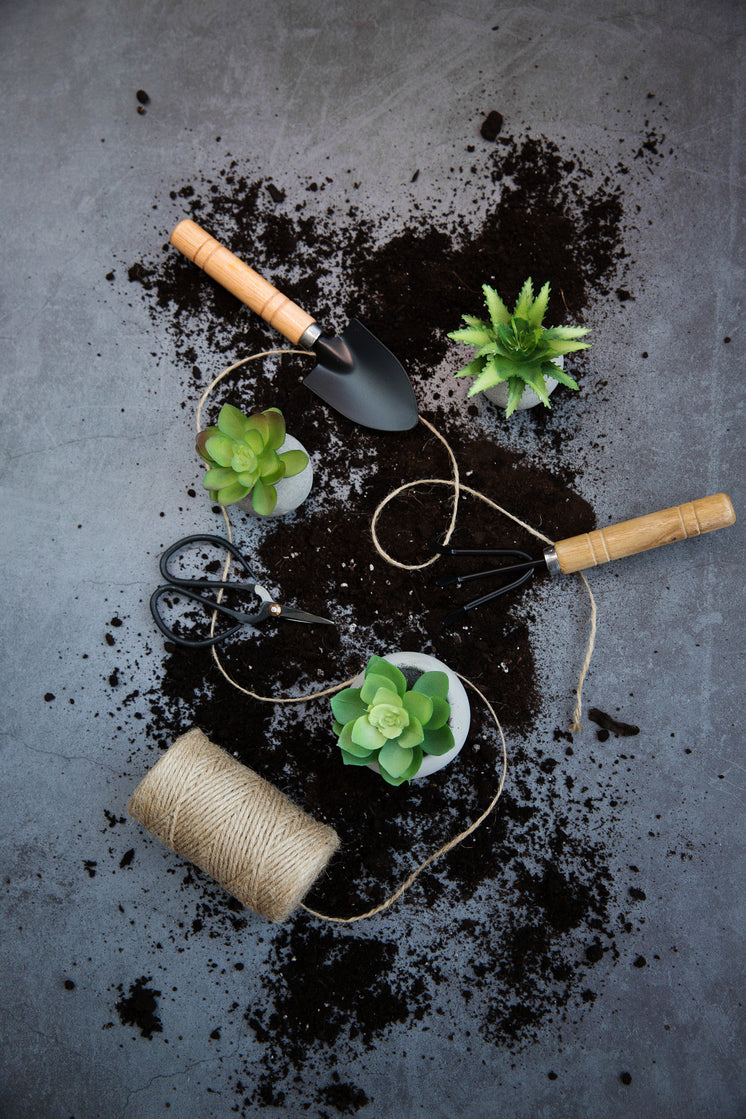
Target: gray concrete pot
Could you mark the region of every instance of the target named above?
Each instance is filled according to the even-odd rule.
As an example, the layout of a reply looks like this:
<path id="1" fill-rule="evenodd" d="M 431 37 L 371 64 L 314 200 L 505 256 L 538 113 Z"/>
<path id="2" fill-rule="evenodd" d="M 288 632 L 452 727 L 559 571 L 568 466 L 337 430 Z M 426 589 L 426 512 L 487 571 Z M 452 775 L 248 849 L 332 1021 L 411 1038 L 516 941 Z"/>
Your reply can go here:
<path id="1" fill-rule="evenodd" d="M 254 510 L 250 493 L 235 505 L 249 515 L 259 519 L 270 519 L 284 516 L 294 511 L 307 498 L 312 486 L 313 472 L 309 455 L 309 463 L 301 473 L 290 478 L 284 478 L 274 485 L 277 492 L 277 503 L 272 513 L 260 516 Z M 286 435 L 285 440 L 278 451 L 301 450 L 308 454 L 304 446 L 291 435 Z"/>
<path id="2" fill-rule="evenodd" d="M 410 687 L 420 675 L 428 671 L 442 671 L 449 677 L 448 701 L 451 711 L 448 724 L 453 734 L 455 742 L 454 747 L 445 754 L 438 756 L 425 754 L 420 768 L 412 781 L 433 774 L 453 761 L 464 745 L 470 725 L 470 707 L 467 695 L 461 680 L 449 667 L 432 656 L 417 652 L 396 652 L 383 654 L 383 658 L 400 669 L 404 674 Z M 364 672 L 359 674 L 351 686 L 360 687 L 364 680 Z M 379 773 L 378 764 L 374 762 L 368 767 Z"/>

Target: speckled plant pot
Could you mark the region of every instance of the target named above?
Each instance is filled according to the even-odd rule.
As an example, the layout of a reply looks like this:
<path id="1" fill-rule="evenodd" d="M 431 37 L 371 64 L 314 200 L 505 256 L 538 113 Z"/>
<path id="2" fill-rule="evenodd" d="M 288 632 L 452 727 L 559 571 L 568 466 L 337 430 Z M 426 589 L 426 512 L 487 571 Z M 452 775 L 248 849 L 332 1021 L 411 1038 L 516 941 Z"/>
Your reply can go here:
<path id="1" fill-rule="evenodd" d="M 313 480 L 313 472 L 309 455 L 309 462 L 303 471 L 292 477 L 282 479 L 274 485 L 277 492 L 277 504 L 271 514 L 260 515 L 255 512 L 250 494 L 235 505 L 249 515 L 261 519 L 270 519 L 285 516 L 292 512 L 302 504 L 309 495 Z M 300 450 L 308 454 L 304 446 L 292 436 L 287 435 L 279 451 Z"/>
<path id="2" fill-rule="evenodd" d="M 465 743 L 470 724 L 470 704 L 462 682 L 454 672 L 446 665 L 430 655 L 417 652 L 396 652 L 383 654 L 385 660 L 399 668 L 407 680 L 407 684 L 410 688 L 422 674 L 429 671 L 442 671 L 448 676 L 449 682 L 448 701 L 451 711 L 448 723 L 454 737 L 454 747 L 445 754 L 438 756 L 425 754 L 420 769 L 411 780 L 431 775 L 447 765 L 456 758 Z M 363 671 L 353 682 L 352 687 L 361 687 L 365 676 Z M 379 773 L 378 764 L 374 762 L 368 767 Z"/>
<path id="3" fill-rule="evenodd" d="M 507 383 L 502 382 L 497 385 L 483 390 L 484 395 L 492 402 L 503 408 L 507 408 L 509 391 Z M 541 403 L 541 398 L 527 385 L 515 410 L 524 410 L 535 406 Z M 547 393 L 551 395 L 559 382 L 550 376 L 545 376 Z M 560 368 L 564 368 L 564 360 L 562 356 L 554 360 Z"/>

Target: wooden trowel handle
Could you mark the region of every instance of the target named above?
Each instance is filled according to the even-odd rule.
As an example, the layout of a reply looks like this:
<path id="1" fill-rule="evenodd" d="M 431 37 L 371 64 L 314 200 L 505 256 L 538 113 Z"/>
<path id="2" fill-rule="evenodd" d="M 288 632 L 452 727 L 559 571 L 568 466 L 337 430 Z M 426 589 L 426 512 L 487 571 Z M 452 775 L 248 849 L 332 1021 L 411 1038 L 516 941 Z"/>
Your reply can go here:
<path id="1" fill-rule="evenodd" d="M 554 545 L 554 551 L 562 574 L 569 574 L 664 545 L 699 535 L 733 524 L 736 518 L 730 498 L 725 493 L 720 493 L 561 541 Z"/>
<path id="2" fill-rule="evenodd" d="M 281 293 L 270 283 L 232 253 L 191 219 L 184 219 L 176 226 L 169 239 L 175 247 L 220 284 L 248 306 L 291 342 L 297 345 L 306 330 L 314 324 L 315 320 Z"/>

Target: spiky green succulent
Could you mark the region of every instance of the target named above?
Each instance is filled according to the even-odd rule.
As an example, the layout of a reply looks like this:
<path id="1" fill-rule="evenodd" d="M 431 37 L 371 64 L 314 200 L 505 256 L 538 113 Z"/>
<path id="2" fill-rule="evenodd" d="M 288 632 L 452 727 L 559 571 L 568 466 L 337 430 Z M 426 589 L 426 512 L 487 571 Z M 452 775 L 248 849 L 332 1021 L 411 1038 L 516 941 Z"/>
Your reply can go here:
<path id="1" fill-rule="evenodd" d="M 274 510 L 277 500 L 276 482 L 297 475 L 308 465 L 309 457 L 301 450 L 278 451 L 286 439 L 285 422 L 280 409 L 272 408 L 247 416 L 232 405 L 226 404 L 221 408 L 216 427 L 207 428 L 197 435 L 196 449 L 209 467 L 202 482 L 214 500 L 223 505 L 235 503 L 251 494 L 253 509 L 260 515 L 268 515 Z"/>
<path id="2" fill-rule="evenodd" d="M 380 657 L 374 656 L 368 661 L 362 686 L 344 689 L 332 698 L 331 705 L 339 747 L 345 764 L 365 766 L 377 761 L 382 778 L 394 787 L 411 779 L 419 771 L 425 754 L 442 756 L 456 745 L 449 725 L 450 707 L 448 701 L 449 679 L 445 672 L 429 671 L 421 675 L 409 691 L 406 678 L 399 668 Z"/>
<path id="3" fill-rule="evenodd" d="M 572 390 L 579 386 L 556 362 L 557 358 L 569 353 L 589 348 L 590 343 L 578 341 L 590 332 L 586 328 L 567 326 L 546 328 L 541 325 L 547 308 L 551 284 L 545 283 L 535 298 L 530 277 L 524 283 L 512 314 L 492 287 L 482 285 L 489 314 L 489 322 L 470 315 L 461 316 L 466 326 L 448 334 L 448 338 L 475 346 L 478 350 L 474 359 L 456 373 L 456 377 L 475 376 L 475 380 L 468 393 L 469 397 L 505 381 L 509 390 L 505 416 L 510 416 L 517 407 L 526 386 L 532 388 L 546 407 L 551 407 L 545 379 L 548 375 Z"/>

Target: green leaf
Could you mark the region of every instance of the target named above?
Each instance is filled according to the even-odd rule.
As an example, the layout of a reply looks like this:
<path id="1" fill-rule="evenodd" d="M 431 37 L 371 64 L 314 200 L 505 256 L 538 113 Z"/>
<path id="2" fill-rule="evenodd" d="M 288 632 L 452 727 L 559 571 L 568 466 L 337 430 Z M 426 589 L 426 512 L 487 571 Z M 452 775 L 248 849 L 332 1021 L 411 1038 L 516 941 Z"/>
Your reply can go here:
<path id="1" fill-rule="evenodd" d="M 481 358 L 475 358 L 453 375 L 456 377 L 476 376 L 483 370 L 484 360 Z"/>
<path id="2" fill-rule="evenodd" d="M 433 711 L 431 717 L 426 726 L 423 723 L 423 730 L 433 730 L 438 729 L 446 724 L 450 717 L 450 704 L 444 699 L 438 696 L 433 696 L 431 699 L 433 707 Z"/>
<path id="3" fill-rule="evenodd" d="M 247 419 L 246 426 L 247 430 L 253 430 L 258 432 L 262 439 L 262 444 L 265 448 L 269 439 L 270 427 L 270 421 L 262 413 L 252 415 Z"/>
<path id="4" fill-rule="evenodd" d="M 369 723 L 366 716 L 361 716 L 355 722 L 352 727 L 351 734 L 351 740 L 354 744 L 365 748 L 372 751 L 381 747 L 385 744 L 387 740 L 383 734 Z"/>
<path id="5" fill-rule="evenodd" d="M 422 748 L 425 753 L 435 756 L 441 756 L 446 753 L 454 747 L 455 741 L 452 732 L 448 724 L 436 729 L 425 729 L 422 744 Z"/>
<path id="6" fill-rule="evenodd" d="M 261 455 L 265 448 L 261 435 L 256 429 L 249 429 L 244 432 L 243 441 L 257 456 Z"/>
<path id="7" fill-rule="evenodd" d="M 397 703 L 401 703 L 399 695 L 394 684 L 389 677 L 382 674 L 380 675 L 376 672 L 367 672 L 360 692 L 362 701 L 366 704 L 373 703 L 378 692 L 385 689 L 388 695 L 394 697 Z"/>
<path id="8" fill-rule="evenodd" d="M 225 404 L 221 409 L 218 418 L 218 427 L 221 432 L 233 440 L 240 440 L 242 437 L 248 422 L 248 418 L 239 410 L 229 404 Z"/>
<path id="9" fill-rule="evenodd" d="M 284 466 L 279 457 L 275 451 L 265 450 L 259 457 L 257 461 L 261 479 L 267 485 L 273 485 L 283 477 L 284 473 Z"/>
<path id="10" fill-rule="evenodd" d="M 277 493 L 273 485 L 267 485 L 260 478 L 256 483 L 252 491 L 252 504 L 256 513 L 261 516 L 272 514 L 277 502 Z"/>
<path id="11" fill-rule="evenodd" d="M 215 465 L 213 461 L 210 457 L 206 449 L 206 442 L 210 437 L 219 433 L 218 427 L 210 427 L 198 433 L 196 438 L 195 445 L 197 452 L 203 460 L 207 462 L 211 465 Z"/>
<path id="12" fill-rule="evenodd" d="M 412 760 L 410 765 L 406 771 L 398 778 L 394 778 L 383 768 L 379 766 L 381 777 L 389 784 L 393 786 L 398 786 L 414 777 L 421 767 L 423 758 L 422 750 L 420 746 L 416 746 L 412 751 Z"/>
<path id="13" fill-rule="evenodd" d="M 251 490 L 259 478 L 258 470 L 252 471 L 243 471 L 237 474 L 237 480 L 241 485 L 245 486 L 247 490 Z"/>
<path id="14" fill-rule="evenodd" d="M 562 369 L 552 363 L 546 363 L 542 365 L 542 371 L 547 376 L 551 376 L 560 383 L 571 389 L 578 390 L 579 387 L 576 381 Z"/>
<path id="15" fill-rule="evenodd" d="M 380 769 L 395 778 L 401 778 L 411 766 L 413 759 L 412 749 L 403 748 L 397 741 L 389 741 L 381 750 L 377 759 Z"/>
<path id="16" fill-rule="evenodd" d="M 559 356 L 584 350 L 590 348 L 590 343 L 575 341 L 549 340 L 547 348 L 550 353 L 555 356 Z"/>
<path id="17" fill-rule="evenodd" d="M 555 340 L 578 339 L 584 337 L 590 333 L 590 329 L 588 328 L 569 326 L 560 326 L 546 329 L 544 332 L 544 337 L 549 340 Z M 591 345 L 588 342 L 587 346 Z"/>
<path id="18" fill-rule="evenodd" d="M 335 719 L 333 722 L 333 732 L 338 738 L 342 733 L 344 728 L 344 724 L 340 723 Z"/>
<path id="19" fill-rule="evenodd" d="M 409 716 L 409 725 L 405 727 L 397 737 L 396 735 L 396 740 L 402 747 L 411 748 L 420 744 L 423 740 L 424 734 L 422 726 L 415 716 Z"/>
<path id="20" fill-rule="evenodd" d="M 352 730 L 354 726 L 354 722 L 348 722 L 343 728 L 338 739 L 338 746 L 344 751 L 355 757 L 363 758 L 367 761 L 371 761 L 375 753 L 375 751 L 359 745 L 352 740 Z"/>
<path id="21" fill-rule="evenodd" d="M 399 695 L 403 697 L 407 689 L 406 679 L 400 669 L 383 658 L 373 655 L 369 660 L 365 672 L 366 677 L 372 673 L 385 677 L 393 683 L 395 688 Z"/>
<path id="22" fill-rule="evenodd" d="M 548 281 L 542 287 L 527 315 L 528 323 L 535 328 L 540 328 L 547 309 L 550 291 L 550 285 Z"/>
<path id="23" fill-rule="evenodd" d="M 513 313 L 513 318 L 522 318 L 528 322 L 534 299 L 533 292 L 533 284 L 530 276 L 524 283 L 515 306 Z"/>
<path id="24" fill-rule="evenodd" d="M 506 410 L 506 418 L 510 416 L 515 410 L 522 397 L 525 387 L 525 382 L 518 377 L 514 376 L 508 382 L 509 386 L 508 399 Z"/>
<path id="25" fill-rule="evenodd" d="M 235 474 L 230 468 L 220 467 L 215 467 L 206 471 L 203 481 L 204 488 L 211 490 L 218 490 L 235 482 L 236 478 Z"/>
<path id="26" fill-rule="evenodd" d="M 447 699 L 449 688 L 449 679 L 447 674 L 439 670 L 425 672 L 416 682 L 413 687 L 413 691 L 419 692 L 430 697 L 434 696 L 438 696 L 443 699 Z"/>
<path id="27" fill-rule="evenodd" d="M 295 449 L 279 453 L 279 457 L 285 466 L 285 477 L 289 478 L 300 474 L 306 467 L 309 463 L 309 457 L 305 452 Z"/>
<path id="28" fill-rule="evenodd" d="M 268 427 L 267 447 L 272 450 L 278 451 L 285 440 L 286 434 L 286 426 L 281 410 L 274 408 L 264 410 L 263 414 L 267 421 Z"/>
<path id="29" fill-rule="evenodd" d="M 218 466 L 225 467 L 230 466 L 233 456 L 233 448 L 234 440 L 225 434 L 219 432 L 209 437 L 205 442 L 205 449 L 210 457 Z"/>
<path id="30" fill-rule="evenodd" d="M 448 336 L 449 338 L 475 346 L 480 347 L 488 343 L 493 340 L 490 331 L 485 327 L 468 326 L 452 332 Z"/>
<path id="31" fill-rule="evenodd" d="M 547 390 L 546 381 L 540 367 L 534 367 L 532 366 L 523 373 L 525 383 L 530 386 L 546 407 L 551 407 Z"/>
<path id="32" fill-rule="evenodd" d="M 355 756 L 348 751 L 340 747 L 342 758 L 345 765 L 366 766 L 370 765 L 374 759 L 373 755 Z"/>
<path id="33" fill-rule="evenodd" d="M 417 719 L 423 726 L 429 722 L 433 713 L 433 703 L 431 698 L 425 694 L 414 690 L 407 692 L 403 698 L 403 705 L 405 709 L 409 714 Z"/>
<path id="34" fill-rule="evenodd" d="M 353 722 L 362 715 L 366 713 L 367 708 L 361 697 L 360 688 L 346 688 L 332 697 L 330 701 L 331 709 L 335 719 L 343 724 Z"/>
<path id="35" fill-rule="evenodd" d="M 216 497 L 219 504 L 226 505 L 234 503 L 243 499 L 249 493 L 248 489 L 236 481 L 232 484 L 218 489 Z"/>
<path id="36" fill-rule="evenodd" d="M 510 313 L 495 289 L 484 283 L 482 290 L 484 294 L 492 323 L 496 327 L 501 324 L 507 324 L 510 320 Z"/>

